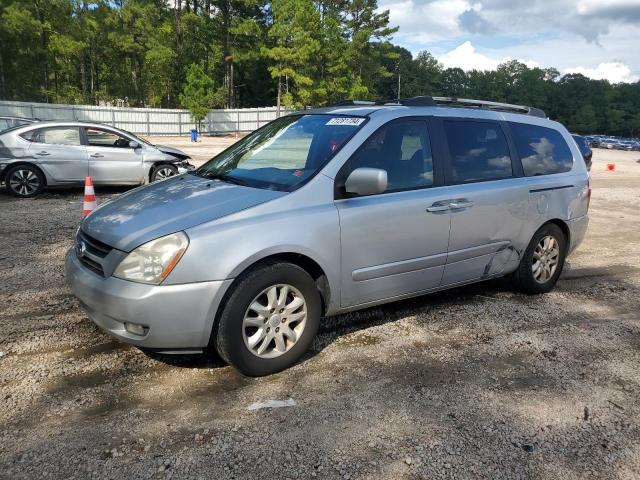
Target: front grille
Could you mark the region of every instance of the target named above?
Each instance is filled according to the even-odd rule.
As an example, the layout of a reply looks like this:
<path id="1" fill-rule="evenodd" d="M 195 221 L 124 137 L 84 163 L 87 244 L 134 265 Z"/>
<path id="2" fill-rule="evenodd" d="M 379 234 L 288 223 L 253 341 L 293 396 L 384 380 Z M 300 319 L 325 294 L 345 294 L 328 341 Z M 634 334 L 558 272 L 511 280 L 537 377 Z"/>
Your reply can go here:
<path id="1" fill-rule="evenodd" d="M 102 265 L 90 259 L 86 256 L 78 256 L 79 259 L 82 264 L 86 267 L 91 270 L 95 273 L 99 274 L 100 276 L 104 276 L 104 271 Z"/>
<path id="2" fill-rule="evenodd" d="M 79 229 L 76 241 L 76 253 L 79 260 L 85 267 L 97 274 L 104 277 L 104 270 L 102 262 L 111 251 L 113 248 L 95 239 Z M 79 246 L 84 244 L 84 251 L 81 255 Z"/>
<path id="3" fill-rule="evenodd" d="M 95 256 L 102 258 L 106 257 L 111 251 L 112 247 L 101 242 L 88 235 L 84 232 L 81 229 L 78 233 L 78 237 L 84 241 L 88 252 Z"/>

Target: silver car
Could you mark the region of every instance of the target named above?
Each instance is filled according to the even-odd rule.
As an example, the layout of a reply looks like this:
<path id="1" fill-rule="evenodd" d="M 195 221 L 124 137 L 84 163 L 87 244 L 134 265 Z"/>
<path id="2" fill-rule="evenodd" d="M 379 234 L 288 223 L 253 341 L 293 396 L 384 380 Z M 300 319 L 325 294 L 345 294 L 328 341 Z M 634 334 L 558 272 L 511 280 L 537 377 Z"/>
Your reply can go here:
<path id="1" fill-rule="evenodd" d="M 546 119 L 543 112 L 526 107 L 446 98 L 419 97 L 398 103 L 377 105 L 347 104 L 285 116 L 252 133 L 193 172 L 133 190 L 102 205 L 82 222 L 66 259 L 66 279 L 95 324 L 120 340 L 165 353 L 198 352 L 212 346 L 228 362 L 247 375 L 268 375 L 294 364 L 310 346 L 323 317 L 506 275 L 520 291 L 535 294 L 551 291 L 561 273 L 566 256 L 581 243 L 588 225 L 589 177 L 576 144 L 562 124 Z"/>
<path id="2" fill-rule="evenodd" d="M 8 192 L 17 197 L 31 197 L 40 193 L 45 186 L 65 186 L 82 184 L 86 176 L 91 176 L 96 185 L 140 185 L 183 173 L 195 168 L 188 163 L 189 156 L 177 149 L 152 144 L 128 132 L 100 124 L 77 122 L 39 122 L 29 125 L 19 126 L 0 132 L 0 183 L 4 182 Z"/>

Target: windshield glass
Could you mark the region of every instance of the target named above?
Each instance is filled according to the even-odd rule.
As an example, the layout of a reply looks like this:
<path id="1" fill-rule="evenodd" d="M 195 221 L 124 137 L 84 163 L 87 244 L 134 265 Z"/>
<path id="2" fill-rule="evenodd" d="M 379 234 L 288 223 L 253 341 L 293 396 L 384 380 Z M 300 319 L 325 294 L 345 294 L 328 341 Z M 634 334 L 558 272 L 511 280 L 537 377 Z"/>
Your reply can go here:
<path id="1" fill-rule="evenodd" d="M 218 155 L 195 171 L 194 174 L 210 178 L 216 178 L 253 187 L 289 191 L 293 190 L 315 175 L 340 149 L 366 121 L 365 117 L 316 114 L 308 115 L 293 115 L 280 118 L 270 123 L 251 134 Z"/>
<path id="2" fill-rule="evenodd" d="M 148 145 L 153 146 L 150 142 L 126 130 L 119 130 L 122 132 L 128 135 L 133 138 L 140 143 Z"/>

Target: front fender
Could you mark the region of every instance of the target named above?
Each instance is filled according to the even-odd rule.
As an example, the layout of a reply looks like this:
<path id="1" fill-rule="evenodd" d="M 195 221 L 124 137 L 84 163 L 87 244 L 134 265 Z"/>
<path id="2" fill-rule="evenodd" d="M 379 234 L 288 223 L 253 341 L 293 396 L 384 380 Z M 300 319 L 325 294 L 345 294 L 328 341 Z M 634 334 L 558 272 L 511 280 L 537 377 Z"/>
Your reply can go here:
<path id="1" fill-rule="evenodd" d="M 332 292 L 338 292 L 340 279 L 340 234 L 337 211 L 332 203 L 282 210 L 272 213 L 261 214 L 261 210 L 267 210 L 280 200 L 287 202 L 288 198 L 282 198 L 209 223 L 185 230 L 190 239 L 190 244 L 185 254 L 165 283 L 172 284 L 207 281 L 214 279 L 223 280 L 234 279 L 251 266 L 269 256 L 280 254 L 298 254 L 308 257 L 320 266 L 324 272 Z M 337 294 L 333 298 L 340 298 Z"/>

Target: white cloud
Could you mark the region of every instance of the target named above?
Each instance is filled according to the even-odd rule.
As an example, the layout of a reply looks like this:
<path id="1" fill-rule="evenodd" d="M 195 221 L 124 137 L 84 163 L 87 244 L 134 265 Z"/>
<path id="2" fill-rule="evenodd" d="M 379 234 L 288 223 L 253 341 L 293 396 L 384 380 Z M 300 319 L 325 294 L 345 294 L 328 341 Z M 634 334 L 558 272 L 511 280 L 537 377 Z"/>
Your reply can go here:
<path id="1" fill-rule="evenodd" d="M 507 56 L 499 59 L 493 58 L 477 52 L 475 48 L 470 41 L 466 41 L 454 49 L 442 55 L 435 57 L 447 68 L 452 68 L 459 67 L 466 71 L 473 70 L 495 70 L 499 64 L 512 60 L 512 58 Z M 537 62 L 530 60 L 518 60 L 531 68 L 540 66 Z"/>
<path id="2" fill-rule="evenodd" d="M 605 10 L 614 9 L 620 9 L 638 7 L 638 0 L 579 0 L 577 3 L 577 12 L 580 14 L 590 14 Z"/>
<path id="3" fill-rule="evenodd" d="M 470 41 L 466 41 L 454 49 L 436 58 L 447 68 L 452 68 L 459 67 L 466 71 L 471 70 L 495 70 L 500 62 L 487 56 L 477 53 Z"/>
<path id="4" fill-rule="evenodd" d="M 436 0 L 424 3 L 413 0 L 383 0 L 380 4 L 379 10 L 390 10 L 390 25 L 400 26 L 400 30 L 394 37 L 413 43 L 427 43 L 432 41 L 460 34 L 458 18 L 465 11 L 473 8 L 472 4 L 465 0 Z"/>
<path id="5" fill-rule="evenodd" d="M 400 28 L 393 41 L 415 54 L 426 49 L 448 66 L 458 66 L 465 69 L 478 68 L 491 68 L 508 59 L 529 59 L 523 63 L 556 68 L 562 73 L 578 69 L 593 78 L 606 78 L 612 81 L 635 81 L 640 75 L 640 57 L 637 53 L 637 47 L 640 43 L 640 0 L 378 0 L 379 10 L 389 9 L 391 24 Z M 606 64 L 621 64 L 613 67 Z"/>
<path id="6" fill-rule="evenodd" d="M 593 79 L 600 80 L 607 80 L 612 83 L 619 83 L 624 82 L 629 83 L 636 82 L 640 79 L 637 75 L 633 75 L 630 68 L 626 65 L 620 62 L 608 62 L 604 63 L 600 63 L 596 68 L 587 68 L 580 66 L 564 69 L 563 73 L 578 73 Z"/>

